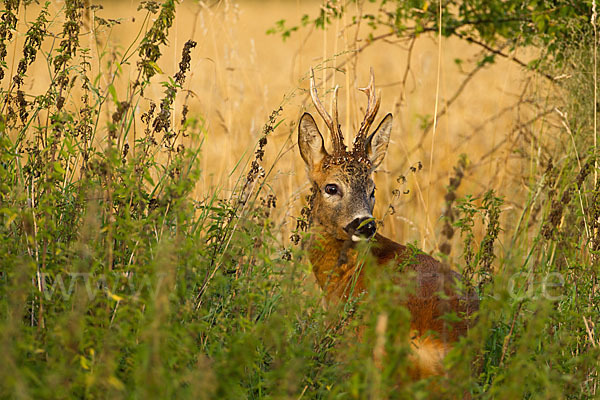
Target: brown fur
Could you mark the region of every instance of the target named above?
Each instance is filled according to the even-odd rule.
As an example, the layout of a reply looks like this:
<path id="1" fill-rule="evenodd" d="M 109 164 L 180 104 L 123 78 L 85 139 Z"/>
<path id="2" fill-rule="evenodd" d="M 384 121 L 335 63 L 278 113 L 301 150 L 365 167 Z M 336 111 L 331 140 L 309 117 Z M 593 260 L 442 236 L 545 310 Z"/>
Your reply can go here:
<path id="1" fill-rule="evenodd" d="M 398 271 L 396 284 L 412 286 L 414 290 L 402 305 L 406 306 L 411 314 L 411 348 L 414 350 L 410 360 L 415 364 L 410 373 L 415 379 L 442 374 L 442 359 L 457 340 L 467 332 L 468 322 L 467 316 L 478 308 L 478 300 L 474 295 L 467 296 L 457 293 L 455 283 L 461 278 L 458 274 L 428 255 L 416 252 L 376 233 L 370 250 L 378 265 L 383 265 Z M 345 249 L 347 242 L 324 235 L 315 234 L 311 239 L 308 252 L 318 284 L 325 292 L 327 302 L 334 304 L 359 295 L 367 289 L 366 271 L 359 268 L 356 251 L 352 248 Z M 447 322 L 441 317 L 453 311 L 461 320 L 457 322 Z M 411 282 L 406 282 L 406 278 L 411 278 Z M 345 262 L 340 263 L 340 256 Z M 444 292 L 443 298 L 438 294 Z"/>
<path id="2" fill-rule="evenodd" d="M 331 154 L 326 151 L 323 138 L 312 116 L 306 112 L 301 118 L 298 127 L 298 143 L 301 155 L 307 165 L 309 178 L 314 188 L 311 219 L 312 231 L 307 246 L 314 273 L 328 303 L 339 303 L 361 294 L 369 287 L 366 273 L 358 263 L 354 240 L 373 235 L 375 227 L 372 221 L 375 187 L 371 175 L 384 158 L 389 142 L 392 124 L 392 114 L 387 114 L 372 134 L 367 134 L 379 107 L 379 100 L 375 94 L 372 71 L 369 87 L 362 89 L 368 96 L 368 105 L 365 118 L 354 141 L 354 148 L 349 153 L 346 149 L 338 122 L 336 105 L 333 119 L 326 111 L 318 98 L 313 75 L 311 79 L 311 95 L 316 108 L 331 132 L 334 150 Z M 407 287 L 407 296 L 403 304 L 411 312 L 411 342 L 413 367 L 410 372 L 415 379 L 443 373 L 442 362 L 452 344 L 467 332 L 469 315 L 478 308 L 478 298 L 472 294 L 465 296 L 457 291 L 456 284 L 460 279 L 460 275 L 428 255 L 397 243 L 376 233 L 370 240 L 370 251 L 378 266 L 392 269 L 395 284 Z M 446 322 L 442 316 L 454 312 L 459 318 L 458 322 Z M 334 105 L 337 94 L 337 87 L 334 93 Z"/>

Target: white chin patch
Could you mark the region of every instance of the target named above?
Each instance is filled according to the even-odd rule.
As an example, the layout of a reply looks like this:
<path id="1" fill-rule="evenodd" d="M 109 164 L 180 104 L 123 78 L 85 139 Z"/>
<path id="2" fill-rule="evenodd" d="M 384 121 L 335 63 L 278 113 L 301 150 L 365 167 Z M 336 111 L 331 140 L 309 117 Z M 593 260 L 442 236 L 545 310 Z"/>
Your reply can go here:
<path id="1" fill-rule="evenodd" d="M 366 240 L 366 238 L 356 235 L 352 235 L 351 238 L 353 242 L 358 242 Z"/>

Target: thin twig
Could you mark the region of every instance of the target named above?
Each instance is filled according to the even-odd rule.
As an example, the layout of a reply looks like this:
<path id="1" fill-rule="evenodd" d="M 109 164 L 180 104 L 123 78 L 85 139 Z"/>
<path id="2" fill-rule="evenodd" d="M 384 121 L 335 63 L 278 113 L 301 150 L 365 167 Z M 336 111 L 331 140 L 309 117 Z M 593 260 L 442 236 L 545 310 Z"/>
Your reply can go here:
<path id="1" fill-rule="evenodd" d="M 585 326 L 588 336 L 593 347 L 596 348 L 598 344 L 594 338 L 594 335 L 592 329 L 591 330 L 588 322 L 585 316 L 582 316 Z M 591 321 L 592 325 L 593 327 L 593 323 Z"/>
<path id="2" fill-rule="evenodd" d="M 422 147 L 424 141 L 431 130 L 436 124 L 438 119 L 440 118 L 448 112 L 450 106 L 455 102 L 466 87 L 469 82 L 470 82 L 477 72 L 481 70 L 485 65 L 484 63 L 479 63 L 474 69 L 470 71 L 452 96 L 445 104 L 442 110 L 434 116 L 434 118 L 429 121 L 425 127 L 422 135 L 418 143 L 414 148 L 409 151 L 409 154 L 411 154 L 418 149 Z"/>
<path id="3" fill-rule="evenodd" d="M 484 43 L 478 40 L 471 37 L 465 37 L 458 33 L 453 33 L 458 37 L 470 43 L 475 44 L 494 54 L 510 60 L 527 69 L 531 69 L 526 63 L 519 59 L 515 57 L 502 52 L 501 50 L 495 49 Z M 552 82 L 552 83 L 556 83 L 556 79 L 552 76 L 546 73 L 540 71 L 536 69 L 536 72 Z"/>
<path id="4" fill-rule="evenodd" d="M 442 7 L 442 3 L 440 0 L 439 5 L 439 20 L 438 27 L 439 25 L 438 40 L 438 61 L 437 68 L 436 89 L 434 111 L 434 117 L 432 123 L 433 130 L 430 151 L 427 192 L 426 197 L 426 210 L 425 208 L 427 226 L 431 225 L 429 213 L 430 207 L 430 201 L 431 183 L 432 177 L 435 142 L 438 120 L 438 112 L 441 76 L 442 52 Z M 425 135 L 424 133 L 421 138 L 421 143 Z M 425 245 L 425 240 L 422 240 L 422 245 Z M 433 233 L 431 230 L 429 234 Z M 448 105 L 444 108 L 447 109 Z"/>
<path id="5" fill-rule="evenodd" d="M 409 72 L 411 71 L 411 65 L 412 53 L 416 40 L 416 36 L 413 36 L 410 41 L 409 46 L 407 50 L 407 63 L 403 76 L 401 83 L 402 91 L 400 95 L 400 102 L 402 102 L 405 98 L 406 88 L 406 84 Z"/>
<path id="6" fill-rule="evenodd" d="M 598 105 L 597 96 L 597 54 L 598 40 L 596 20 L 597 18 L 596 1 L 594 0 L 592 2 L 592 10 L 591 23 L 593 27 L 594 33 L 594 42 L 593 47 L 594 51 L 593 55 L 594 61 L 594 72 L 593 76 L 594 86 L 594 101 L 593 105 L 594 111 L 593 115 L 594 135 L 594 154 L 598 154 L 597 141 L 597 109 Z M 597 158 L 594 163 L 595 166 L 594 171 L 594 183 L 596 188 L 598 181 L 598 163 Z"/>
<path id="7" fill-rule="evenodd" d="M 511 325 L 509 332 L 505 337 L 504 339 L 501 357 L 499 363 L 500 366 L 502 366 L 507 352 L 511 337 L 513 333 L 516 320 L 520 312 L 523 302 L 520 302 L 514 315 L 512 320 Z"/>

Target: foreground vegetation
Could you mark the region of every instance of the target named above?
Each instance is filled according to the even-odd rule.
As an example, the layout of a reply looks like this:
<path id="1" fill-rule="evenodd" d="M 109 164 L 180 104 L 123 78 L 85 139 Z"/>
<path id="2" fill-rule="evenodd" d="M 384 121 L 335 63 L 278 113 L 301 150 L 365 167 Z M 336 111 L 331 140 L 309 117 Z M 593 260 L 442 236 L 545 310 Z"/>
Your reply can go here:
<path id="1" fill-rule="evenodd" d="M 207 131 L 203 117 L 174 107 L 176 96 L 182 96 L 196 43 L 189 39 L 180 49 L 179 70 L 165 81 L 163 98 L 149 99 L 144 90 L 161 74 L 160 59 L 178 8 L 175 1 L 141 3 L 139 12 L 145 23 L 138 39 L 116 59 L 105 53 L 92 55 L 81 39 L 81 27 L 93 12 L 95 29 L 111 29 L 118 21 L 101 19 L 102 12 L 77 0 L 68 0 L 60 15 L 65 21 L 56 39 L 47 30 L 55 19 L 46 3 L 25 32 L 14 31 L 26 5 L 6 0 L 0 23 L 1 93 L 0 150 L 0 347 L 4 358 L 0 373 L 0 396 L 8 398 L 128 397 L 143 398 L 456 398 L 469 391 L 475 398 L 594 398 L 598 394 L 600 345 L 598 259 L 600 248 L 600 185 L 597 162 L 595 25 L 588 23 L 592 5 L 584 1 L 571 10 L 561 3 L 549 10 L 543 3 L 515 10 L 513 2 L 489 2 L 494 20 L 471 24 L 480 17 L 445 7 L 440 28 L 436 4 L 405 7 L 403 2 L 385 2 L 392 12 L 363 16 L 370 24 L 392 28 L 391 35 L 452 34 L 486 47 L 479 69 L 492 62 L 507 46 L 494 47 L 498 40 L 507 39 L 510 46 L 538 46 L 541 56 L 528 66 L 551 81 L 555 95 L 545 99 L 556 117 L 519 149 L 525 163 L 527 195 L 522 199 L 507 199 L 489 190 L 484 196 L 456 199 L 456 192 L 469 166 L 465 158 L 459 159 L 448 186 L 445 237 L 461 234 L 463 283 L 477 288 L 482 301 L 477 323 L 447 359 L 448 375 L 430 381 L 407 381 L 408 349 L 404 342 L 410 317 L 405 309 L 392 305 L 397 295 L 386 279 L 374 280 L 370 297 L 333 310 L 324 308 L 299 245 L 306 231 L 308 207 L 298 218 L 292 242 L 278 232 L 273 210 L 281 200 L 266 190 L 272 169 L 262 161 L 271 135 L 281 122 L 279 107 L 267 118 L 252 157 L 230 168 L 240 179 L 229 195 L 217 188 L 196 201 L 191 194 L 202 172 L 199 162 Z M 53 79 L 42 95 L 26 92 L 27 70 L 33 62 L 46 64 Z M 331 2 L 313 19 L 308 17 L 290 31 L 282 21 L 273 31 L 287 36 L 311 22 L 322 28 L 346 10 Z M 7 67 L 7 47 L 19 35 L 25 35 L 16 70 Z M 113 85 L 125 65 L 136 70 L 123 98 Z M 517 210 L 505 226 L 500 225 L 503 203 Z M 367 323 L 363 342 L 353 339 L 357 324 Z M 95 77 L 89 65 L 94 56 L 104 66 Z M 478 225 L 485 226 L 482 238 L 473 231 Z M 558 75 L 570 77 L 554 82 Z"/>

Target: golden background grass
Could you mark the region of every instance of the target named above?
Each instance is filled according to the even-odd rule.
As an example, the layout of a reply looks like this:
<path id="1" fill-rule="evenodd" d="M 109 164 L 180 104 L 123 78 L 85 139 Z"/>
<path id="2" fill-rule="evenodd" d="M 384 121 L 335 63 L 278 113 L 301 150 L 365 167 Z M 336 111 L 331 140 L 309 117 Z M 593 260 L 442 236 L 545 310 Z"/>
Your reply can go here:
<path id="1" fill-rule="evenodd" d="M 296 146 L 296 122 L 304 111 L 315 113 L 307 95 L 309 69 L 315 66 L 318 83 L 328 77 L 318 93 L 329 102 L 331 89 L 339 83 L 342 129 L 349 145 L 363 115 L 366 97 L 355 88 L 367 85 L 370 66 L 375 70 L 375 82 L 383 97 L 376 125 L 387 112 L 394 113 L 394 126 L 388 154 L 376 176 L 377 192 L 376 218 L 385 216 L 383 233 L 403 242 L 416 241 L 425 251 L 435 251 L 442 240 L 440 233 L 446 186 L 462 152 L 471 160 L 458 194 L 482 195 L 487 189 L 494 189 L 506 199 L 503 222 L 510 223 L 506 216 L 523 195 L 525 169 L 532 167 L 519 154 L 519 146 L 535 146 L 535 140 L 525 141 L 518 132 L 523 116 L 530 112 L 524 104 L 516 108 L 526 83 L 529 93 L 542 89 L 541 79 L 528 73 L 511 61 L 501 58 L 477 72 L 439 120 L 436 129 L 423 136 L 423 121 L 446 107 L 480 57 L 480 48 L 457 41 L 424 34 L 415 41 L 407 74 L 408 42 L 391 40 L 374 42 L 358 54 L 355 50 L 368 44 L 367 37 L 372 30 L 366 24 L 348 25 L 352 16 L 375 11 L 372 4 L 350 7 L 344 19 L 333 19 L 326 31 L 308 27 L 301 29 L 284 42 L 280 36 L 265 34 L 278 20 L 285 19 L 288 26 L 299 24 L 302 14 L 317 15 L 322 1 L 299 1 L 181 2 L 167 44 L 158 63 L 163 73 L 153 77 L 153 83 L 145 92 L 145 97 L 158 103 L 163 96 L 161 83 L 176 72 L 184 42 L 191 38 L 199 43 L 192 53 L 191 71 L 175 103 L 173 122 L 178 127 L 183 102 L 189 103 L 190 115 L 200 115 L 205 119 L 206 133 L 201 162 L 203 175 L 194 195 L 200 201 L 217 187 L 223 197 L 228 196 L 245 167 L 270 113 L 281 105 L 283 122 L 270 137 L 264 164 L 266 171 L 273 167 L 266 190 L 278 196 L 278 208 L 274 217 L 286 241 L 309 187 L 303 165 Z M 92 56 L 92 76 L 100 75 L 99 87 L 107 88 L 109 75 L 118 71 L 107 64 L 119 58 L 140 31 L 145 11 L 137 11 L 138 3 L 133 1 L 94 2 L 103 6 L 96 14 L 104 18 L 120 19 L 122 23 L 111 30 L 104 28 L 96 33 L 97 41 L 90 33 L 90 23 L 82 29 L 81 44 L 90 47 Z M 24 88 L 27 93 L 37 93 L 46 89 L 51 76 L 42 58 L 30 67 Z M 115 84 L 119 98 L 124 100 L 129 86 L 137 75 L 135 57 L 129 65 L 121 65 L 122 71 Z M 16 68 L 24 39 L 21 33 L 10 49 L 8 70 Z M 49 30 L 60 31 L 63 2 L 54 2 L 50 7 L 51 16 L 59 15 Z M 139 104 L 135 132 L 143 132 L 138 116 L 147 110 L 149 104 Z M 31 21 L 37 15 L 36 7 L 28 7 L 25 20 Z M 415 175 L 408 168 L 422 162 L 423 169 Z M 410 191 L 393 200 L 392 190 Z M 407 183 L 402 186 L 396 182 L 400 175 L 406 175 Z M 389 204 L 394 204 L 394 214 L 387 212 Z M 22 19 L 18 32 L 26 32 Z M 105 107 L 105 118 L 110 116 L 109 108 Z M 540 132 L 530 132 L 534 140 Z"/>

